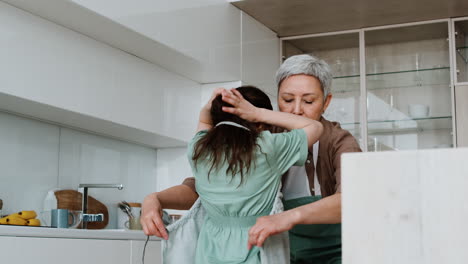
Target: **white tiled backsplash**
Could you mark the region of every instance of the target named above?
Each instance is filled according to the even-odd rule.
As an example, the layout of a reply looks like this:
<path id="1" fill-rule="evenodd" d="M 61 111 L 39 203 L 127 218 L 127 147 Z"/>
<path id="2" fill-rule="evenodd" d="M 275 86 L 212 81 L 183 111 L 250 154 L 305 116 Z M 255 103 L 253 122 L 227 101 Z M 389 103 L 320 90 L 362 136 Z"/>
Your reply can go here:
<path id="1" fill-rule="evenodd" d="M 89 194 L 107 205 L 110 219 L 107 228 L 116 228 L 117 203 L 122 200 L 130 202 L 141 202 L 146 195 L 157 190 L 156 178 L 157 150 L 150 148 L 113 139 L 86 133 L 1 112 L 0 114 L 0 165 L 2 169 L 0 173 L 0 197 L 3 201 L 3 213 L 7 214 L 22 210 L 33 210 L 41 212 L 47 191 L 56 188 L 77 190 L 79 183 L 121 183 L 125 186 L 123 190 L 111 189 L 89 189 Z"/>

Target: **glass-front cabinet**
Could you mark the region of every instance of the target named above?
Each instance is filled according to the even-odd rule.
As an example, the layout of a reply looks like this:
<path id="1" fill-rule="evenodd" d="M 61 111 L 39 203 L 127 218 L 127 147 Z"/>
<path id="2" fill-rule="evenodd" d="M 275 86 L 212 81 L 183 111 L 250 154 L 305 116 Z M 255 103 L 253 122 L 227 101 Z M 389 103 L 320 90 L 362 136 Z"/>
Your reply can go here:
<path id="1" fill-rule="evenodd" d="M 301 37 L 282 38 L 282 58 L 285 59 L 293 55 L 305 53 L 314 55 L 327 61 L 333 70 L 334 77 L 332 87 L 333 100 L 331 104 L 324 115 L 327 119 L 339 122 L 343 128 L 349 130 L 359 141 L 364 150 L 373 151 L 443 148 L 454 147 L 453 89 L 451 80 L 449 28 L 450 19 L 422 23 L 415 23 L 402 25 L 362 29 L 334 34 L 320 34 Z M 467 47 L 465 34 L 456 51 L 461 53 L 462 47 Z M 467 21 L 460 21 L 460 33 L 462 28 L 467 32 Z M 364 67 L 359 68 L 362 62 Z M 464 62 L 466 66 L 467 56 Z"/>
<path id="2" fill-rule="evenodd" d="M 391 150 L 424 149 L 430 148 L 451 147 L 452 141 L 452 110 L 448 32 L 448 22 L 443 22 L 402 27 L 387 28 L 365 31 L 365 52 L 366 70 L 368 147 L 368 151 Z"/>

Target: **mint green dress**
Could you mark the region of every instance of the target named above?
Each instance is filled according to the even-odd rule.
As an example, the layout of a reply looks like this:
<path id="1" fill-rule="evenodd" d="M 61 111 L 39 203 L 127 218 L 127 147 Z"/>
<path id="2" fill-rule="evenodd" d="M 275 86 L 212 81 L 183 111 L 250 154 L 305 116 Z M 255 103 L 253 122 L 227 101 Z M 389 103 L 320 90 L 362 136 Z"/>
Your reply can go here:
<path id="1" fill-rule="evenodd" d="M 306 134 L 304 130 L 299 129 L 288 132 L 273 134 L 267 131 L 263 131 L 257 140 L 259 147 L 255 154 L 255 167 L 251 167 L 250 172 L 244 175 L 244 182 L 240 185 L 240 175 L 226 176 L 227 165 L 220 167 L 219 171 L 212 171 L 208 180 L 208 172 L 211 165 L 206 161 L 198 161 L 196 168 L 192 159 L 193 149 L 196 142 L 208 132 L 206 130 L 198 132 L 188 145 L 188 158 L 191 165 L 193 174 L 196 179 L 196 188 L 202 204 L 207 214 L 206 219 L 200 231 L 195 256 L 195 263 L 199 264 L 242 263 L 260 263 L 259 249 L 254 246 L 251 250 L 247 250 L 248 234 L 249 228 L 254 225 L 258 217 L 269 214 L 279 187 L 282 175 L 292 166 L 303 166 L 306 160 L 308 151 Z"/>

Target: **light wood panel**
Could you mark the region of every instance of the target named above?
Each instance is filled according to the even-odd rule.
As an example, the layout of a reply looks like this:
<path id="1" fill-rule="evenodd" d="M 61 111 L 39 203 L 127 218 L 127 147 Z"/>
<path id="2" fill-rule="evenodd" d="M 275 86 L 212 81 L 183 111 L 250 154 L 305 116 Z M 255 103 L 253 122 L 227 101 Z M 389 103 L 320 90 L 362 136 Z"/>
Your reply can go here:
<path id="1" fill-rule="evenodd" d="M 232 2 L 233 4 L 274 31 L 281 37 L 352 29 L 393 24 L 463 16 L 468 15 L 468 1 L 464 0 L 414 0 L 410 1 L 400 0 L 383 0 L 379 1 L 371 0 L 350 1 L 342 0 L 314 1 L 294 0 L 244 0 Z"/>
<path id="2" fill-rule="evenodd" d="M 385 44 L 407 42 L 433 39 L 448 38 L 448 25 L 446 21 L 441 23 L 435 23 L 419 25 L 405 27 L 389 28 L 384 29 L 380 30 L 376 30 L 366 31 L 366 45 L 380 45 Z"/>
<path id="3" fill-rule="evenodd" d="M 287 41 L 304 52 L 307 53 L 320 50 L 330 50 L 341 49 L 353 47 L 359 48 L 359 37 L 358 33 L 351 33 L 349 34 L 343 34 L 337 35 L 325 36 L 318 38 L 317 37 L 288 40 Z"/>
<path id="4" fill-rule="evenodd" d="M 468 165 L 466 161 L 468 149 L 442 149 L 392 152 L 343 154 L 342 162 L 343 263 L 352 264 L 414 264 L 465 263 L 468 258 L 466 247 L 468 243 L 468 230 L 465 226 L 468 213 L 466 202 L 468 195 L 465 189 L 468 184 Z"/>

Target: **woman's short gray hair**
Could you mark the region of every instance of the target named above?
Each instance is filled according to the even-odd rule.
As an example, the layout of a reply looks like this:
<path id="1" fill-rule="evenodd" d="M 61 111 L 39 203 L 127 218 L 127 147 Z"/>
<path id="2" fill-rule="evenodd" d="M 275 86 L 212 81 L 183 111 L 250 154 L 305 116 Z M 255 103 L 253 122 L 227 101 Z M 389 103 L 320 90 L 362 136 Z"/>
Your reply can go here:
<path id="1" fill-rule="evenodd" d="M 329 66 L 326 62 L 311 55 L 304 54 L 302 55 L 298 55 L 292 56 L 285 60 L 282 64 L 278 70 L 276 74 L 276 80 L 278 91 L 280 86 L 281 82 L 290 76 L 303 74 L 315 77 L 320 81 L 322 90 L 324 94 L 324 100 L 331 91 L 332 75 L 331 70 Z"/>

